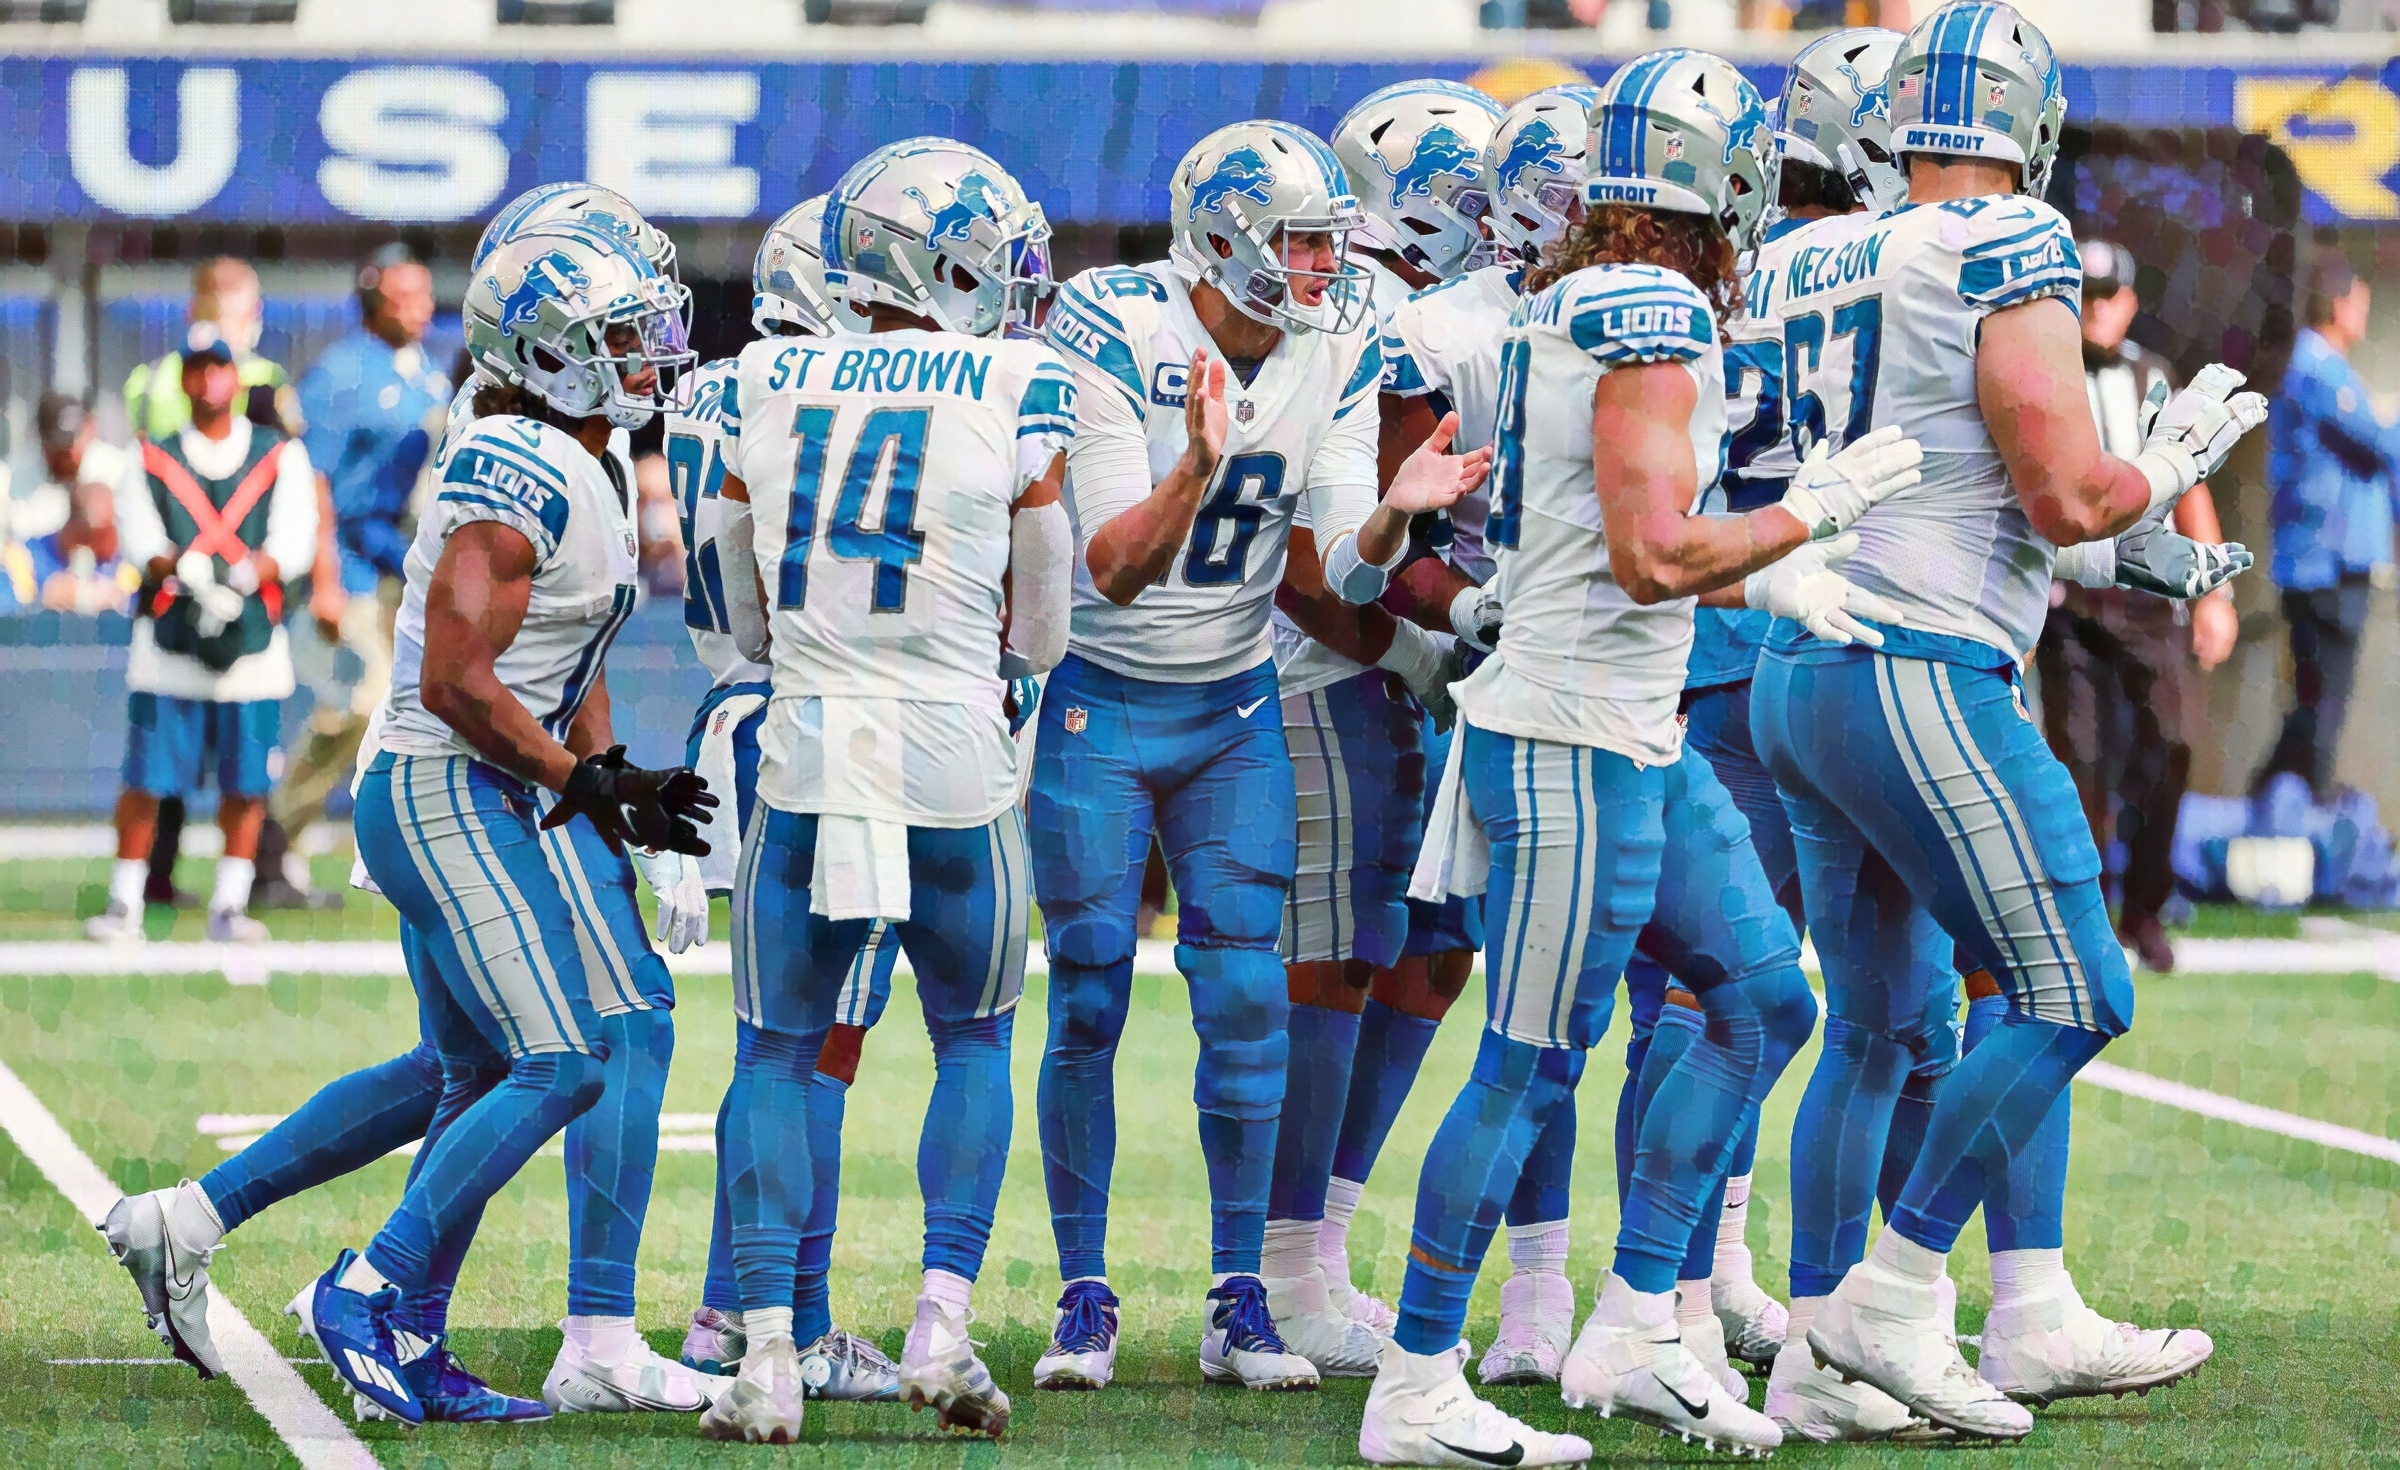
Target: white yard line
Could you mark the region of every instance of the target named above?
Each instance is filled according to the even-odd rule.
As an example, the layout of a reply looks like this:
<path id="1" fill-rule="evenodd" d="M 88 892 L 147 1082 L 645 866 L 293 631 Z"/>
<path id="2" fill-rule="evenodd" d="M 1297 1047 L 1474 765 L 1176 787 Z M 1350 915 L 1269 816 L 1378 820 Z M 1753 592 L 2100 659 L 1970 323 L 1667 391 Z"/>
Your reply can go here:
<path id="1" fill-rule="evenodd" d="M 2184 1084 L 2095 1060 L 2083 1067 L 2076 1080 L 2141 1099 L 2239 1125 L 2399 1164 L 2400 1142 L 2336 1124 L 2276 1110 Z"/>
<path id="2" fill-rule="evenodd" d="M 314 1393 L 264 1335 L 257 1330 L 221 1290 L 210 1291 L 208 1326 L 234 1381 L 299 1462 L 310 1470 L 377 1470 L 378 1462 L 350 1428 Z M 87 1220 L 98 1222 L 122 1195 L 64 1130 L 53 1115 L 6 1065 L 0 1062 L 0 1123 L 21 1151 Z"/>

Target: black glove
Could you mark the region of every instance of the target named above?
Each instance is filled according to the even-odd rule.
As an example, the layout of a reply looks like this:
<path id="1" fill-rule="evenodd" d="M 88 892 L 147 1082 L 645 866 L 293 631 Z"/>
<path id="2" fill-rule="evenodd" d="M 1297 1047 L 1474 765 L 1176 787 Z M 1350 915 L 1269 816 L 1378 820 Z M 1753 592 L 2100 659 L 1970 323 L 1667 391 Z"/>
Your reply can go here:
<path id="1" fill-rule="evenodd" d="M 630 765 L 624 758 L 625 746 L 617 745 L 601 755 L 582 759 L 570 774 L 560 798 L 540 825 L 545 831 L 562 825 L 579 813 L 586 816 L 615 853 L 629 845 L 699 856 L 710 852 L 710 844 L 700 836 L 698 822 L 720 804 L 701 777 L 685 766 L 654 771 Z"/>

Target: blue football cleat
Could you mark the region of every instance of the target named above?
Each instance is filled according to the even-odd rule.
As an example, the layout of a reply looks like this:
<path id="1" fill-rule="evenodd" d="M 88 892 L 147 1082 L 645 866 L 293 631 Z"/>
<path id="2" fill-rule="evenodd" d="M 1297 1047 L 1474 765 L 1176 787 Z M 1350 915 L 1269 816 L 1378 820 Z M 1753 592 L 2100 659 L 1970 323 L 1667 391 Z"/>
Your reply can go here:
<path id="1" fill-rule="evenodd" d="M 514 1397 L 494 1389 L 462 1366 L 447 1347 L 447 1333 L 426 1342 L 423 1352 L 402 1366 L 402 1380 L 417 1395 L 426 1422 L 467 1423 L 517 1423 L 550 1418 L 551 1410 L 539 1400 Z"/>
<path id="2" fill-rule="evenodd" d="M 337 1283 L 358 1255 L 345 1247 L 333 1265 L 317 1281 L 310 1296 L 306 1327 L 330 1365 L 351 1391 L 388 1415 L 411 1425 L 423 1422 L 426 1410 L 404 1378 L 404 1368 L 398 1357 L 388 1318 L 400 1295 L 392 1286 L 371 1294 L 348 1290 Z"/>

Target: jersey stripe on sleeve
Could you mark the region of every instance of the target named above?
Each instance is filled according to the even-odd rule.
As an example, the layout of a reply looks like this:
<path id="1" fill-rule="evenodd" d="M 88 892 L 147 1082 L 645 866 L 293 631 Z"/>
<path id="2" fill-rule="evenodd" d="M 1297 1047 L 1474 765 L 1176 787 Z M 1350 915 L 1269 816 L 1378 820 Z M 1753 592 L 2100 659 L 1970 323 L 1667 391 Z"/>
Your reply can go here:
<path id="1" fill-rule="evenodd" d="M 1139 412 L 1144 398 L 1145 387 L 1121 321 L 1081 288 L 1080 278 L 1061 287 L 1048 316 L 1045 331 L 1048 342 L 1060 351 L 1093 365 L 1116 383 Z"/>
<path id="2" fill-rule="evenodd" d="M 1683 363 L 1699 359 L 1715 338 L 1715 321 L 1707 300 L 1684 277 L 1651 267 L 1607 267 L 1599 280 L 1570 279 L 1557 288 L 1573 293 L 1564 303 L 1569 331 L 1575 344 L 1607 368 L 1657 362 Z"/>

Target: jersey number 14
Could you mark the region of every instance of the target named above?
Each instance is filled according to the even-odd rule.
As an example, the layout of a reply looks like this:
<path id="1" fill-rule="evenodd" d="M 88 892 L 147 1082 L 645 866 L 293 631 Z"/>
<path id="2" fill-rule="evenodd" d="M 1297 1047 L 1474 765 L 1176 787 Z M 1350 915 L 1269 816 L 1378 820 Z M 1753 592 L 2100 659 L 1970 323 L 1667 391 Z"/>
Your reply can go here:
<path id="1" fill-rule="evenodd" d="M 836 500 L 827 534 L 830 551 L 840 558 L 876 562 L 872 608 L 876 611 L 899 611 L 906 605 L 909 567 L 922 558 L 925 535 L 913 525 L 931 408 L 882 408 L 868 413 L 839 477 Z M 804 405 L 796 411 L 792 432 L 797 442 L 785 546 L 778 567 L 776 607 L 792 612 L 805 606 L 808 588 L 808 563 L 816 536 L 817 506 L 824 487 L 837 409 Z M 887 459 L 890 465 L 880 525 L 870 531 L 862 524 L 870 494 Z"/>

